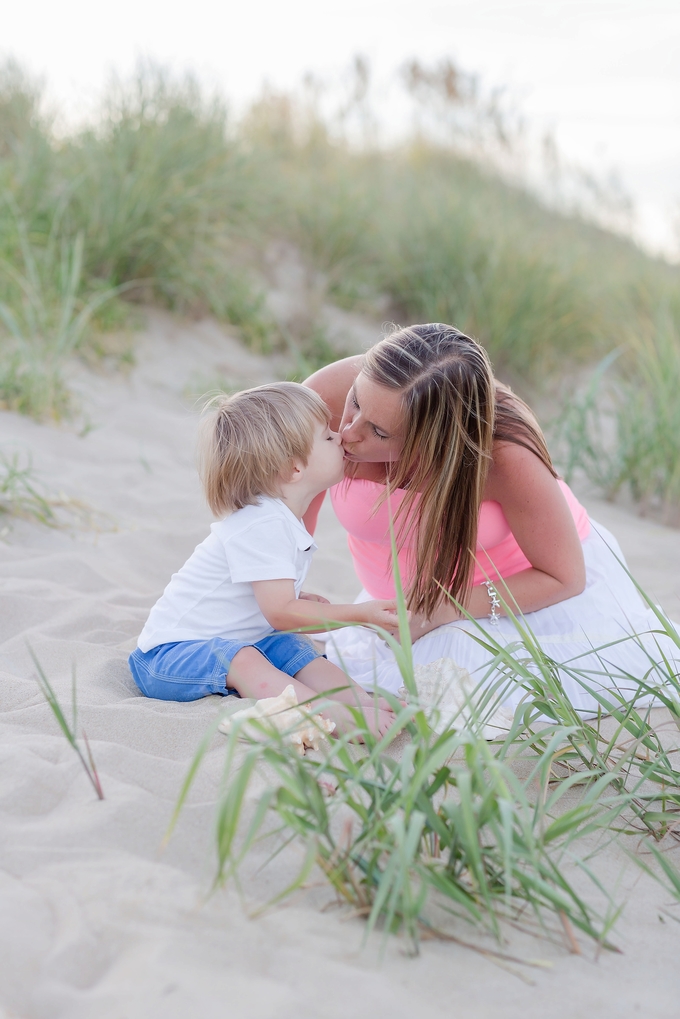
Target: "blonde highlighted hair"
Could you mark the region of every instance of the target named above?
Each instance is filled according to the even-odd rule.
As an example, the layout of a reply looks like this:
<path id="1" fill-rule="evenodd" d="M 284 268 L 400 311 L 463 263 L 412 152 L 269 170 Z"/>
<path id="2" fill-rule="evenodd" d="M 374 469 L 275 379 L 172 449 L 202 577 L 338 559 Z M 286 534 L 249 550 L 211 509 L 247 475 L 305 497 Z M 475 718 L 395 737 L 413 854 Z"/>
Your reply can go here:
<path id="1" fill-rule="evenodd" d="M 495 380 L 489 358 L 481 345 L 450 325 L 432 323 L 398 329 L 367 352 L 361 371 L 375 383 L 401 392 L 405 417 L 405 444 L 399 460 L 388 465 L 388 488 L 407 490 L 397 513 L 399 545 L 405 541 L 405 528 L 414 510 L 416 522 L 416 572 L 408 593 L 409 608 L 430 617 L 447 593 L 462 601 L 472 585 L 479 513 L 495 441 L 510 441 L 533 451 L 556 477 L 541 429 L 527 406 L 513 392 Z"/>
<path id="2" fill-rule="evenodd" d="M 248 389 L 229 396 L 218 396 L 209 402 L 202 422 L 199 449 L 199 470 L 207 501 L 213 513 L 219 517 L 248 505 L 256 504 L 260 496 L 279 496 L 282 477 L 292 469 L 294 461 L 299 460 L 306 466 L 313 445 L 315 428 L 318 424 L 327 425 L 331 418 L 326 403 L 312 390 L 294 382 L 279 382 Z"/>

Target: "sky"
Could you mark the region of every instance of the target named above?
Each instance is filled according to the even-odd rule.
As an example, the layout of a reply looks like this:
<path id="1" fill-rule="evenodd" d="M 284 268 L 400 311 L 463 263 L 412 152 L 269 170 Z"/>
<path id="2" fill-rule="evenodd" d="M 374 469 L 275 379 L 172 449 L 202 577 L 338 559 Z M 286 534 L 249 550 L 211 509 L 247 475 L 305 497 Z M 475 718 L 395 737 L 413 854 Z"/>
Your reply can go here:
<path id="1" fill-rule="evenodd" d="M 119 0 L 113 5 L 89 0 L 0 0 L 0 56 L 13 57 L 46 81 L 49 93 L 72 119 L 86 113 L 112 71 L 125 76 L 142 57 L 181 71 L 190 70 L 212 87 L 220 88 L 238 110 L 257 94 L 265 82 L 276 88 L 295 88 L 306 72 L 337 82 L 357 53 L 371 62 L 378 97 L 405 61 L 414 57 L 427 64 L 448 57 L 468 71 L 478 74 L 487 90 L 502 86 L 536 138 L 551 131 L 565 159 L 602 178 L 615 170 L 636 204 L 636 235 L 651 250 L 677 257 L 680 253 L 680 9 L 678 0 L 383 0 L 240 0 L 162 0 Z"/>

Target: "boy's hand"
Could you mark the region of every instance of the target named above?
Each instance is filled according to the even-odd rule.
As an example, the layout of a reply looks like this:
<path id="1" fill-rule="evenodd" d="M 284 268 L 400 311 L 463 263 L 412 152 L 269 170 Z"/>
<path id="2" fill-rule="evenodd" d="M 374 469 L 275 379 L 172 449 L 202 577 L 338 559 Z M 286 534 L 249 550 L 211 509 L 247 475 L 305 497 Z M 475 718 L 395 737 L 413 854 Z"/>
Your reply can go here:
<path id="1" fill-rule="evenodd" d="M 398 631 L 399 621 L 397 613 L 395 600 L 376 600 L 368 602 L 359 603 L 356 607 L 361 616 L 362 622 L 380 626 L 387 630 L 394 631 Z M 410 613 L 408 615 L 410 619 Z"/>
<path id="2" fill-rule="evenodd" d="M 326 604 L 330 604 L 330 601 L 326 598 L 322 596 L 313 593 L 301 592 L 299 598 L 303 600 L 313 601 L 319 603 Z"/>

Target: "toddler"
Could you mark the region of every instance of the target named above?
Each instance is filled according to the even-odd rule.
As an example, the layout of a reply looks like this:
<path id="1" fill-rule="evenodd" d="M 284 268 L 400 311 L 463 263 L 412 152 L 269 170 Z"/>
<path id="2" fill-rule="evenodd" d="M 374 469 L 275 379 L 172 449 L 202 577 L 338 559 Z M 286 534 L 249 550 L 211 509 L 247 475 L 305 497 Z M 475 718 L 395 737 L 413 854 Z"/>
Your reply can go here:
<path id="1" fill-rule="evenodd" d="M 279 695 L 292 681 L 300 704 L 326 692 L 329 696 L 323 712 L 343 732 L 356 725 L 345 704 L 370 708 L 365 717 L 372 731 L 383 734 L 394 719 L 387 702 L 375 699 L 324 658 L 307 635 L 287 630 L 324 631 L 330 622 L 373 623 L 393 630 L 398 624 L 393 601 L 371 601 L 353 605 L 330 605 L 325 598 L 300 593 L 316 546 L 301 520 L 314 497 L 343 479 L 343 452 L 338 435 L 329 429 L 329 409 L 314 391 L 293 382 L 280 382 L 221 397 L 204 422 L 201 443 L 201 477 L 209 506 L 220 519 L 171 581 L 151 611 L 129 663 L 134 680 L 145 695 L 166 700 L 188 701 L 212 694 L 236 694 L 257 699 Z"/>

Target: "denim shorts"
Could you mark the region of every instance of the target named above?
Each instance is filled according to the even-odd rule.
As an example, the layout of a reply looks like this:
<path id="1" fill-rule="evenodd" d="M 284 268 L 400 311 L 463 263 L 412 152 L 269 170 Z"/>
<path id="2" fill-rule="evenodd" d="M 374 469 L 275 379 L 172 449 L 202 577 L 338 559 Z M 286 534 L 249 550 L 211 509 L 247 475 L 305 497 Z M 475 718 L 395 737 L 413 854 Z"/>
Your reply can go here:
<path id="1" fill-rule="evenodd" d="M 162 644 L 144 653 L 137 647 L 129 657 L 129 666 L 135 682 L 144 695 L 157 699 L 177 701 L 191 701 L 213 694 L 223 695 L 238 694 L 236 690 L 228 687 L 226 679 L 232 660 L 240 649 L 250 646 L 255 647 L 273 666 L 291 677 L 312 661 L 322 656 L 308 637 L 302 634 L 274 633 L 254 643 L 220 638 Z"/>

